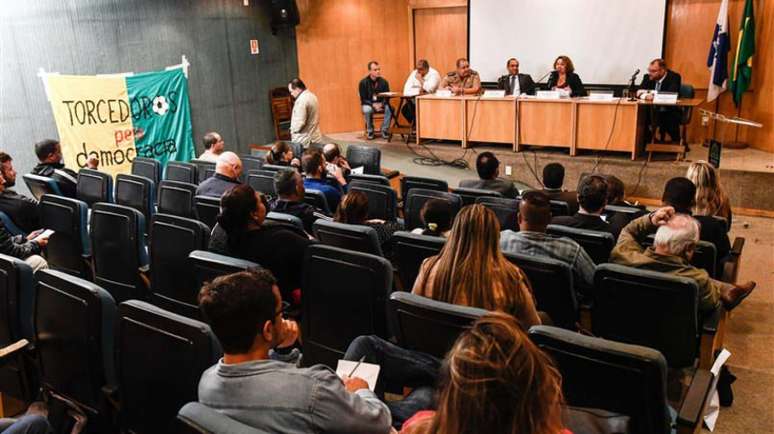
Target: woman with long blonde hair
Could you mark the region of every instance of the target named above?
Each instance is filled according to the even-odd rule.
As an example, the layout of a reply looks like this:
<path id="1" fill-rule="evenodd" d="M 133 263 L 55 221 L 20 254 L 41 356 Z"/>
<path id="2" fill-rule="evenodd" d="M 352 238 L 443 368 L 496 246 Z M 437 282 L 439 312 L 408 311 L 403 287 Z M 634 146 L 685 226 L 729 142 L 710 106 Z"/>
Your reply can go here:
<path id="1" fill-rule="evenodd" d="M 438 255 L 428 258 L 424 261 L 414 285 L 412 293 L 444 302 L 481 308 L 494 311 L 501 311 L 515 316 L 525 329 L 541 322 L 538 316 L 528 280 L 521 270 L 504 256 L 499 247 L 500 226 L 497 218 L 493 211 L 479 204 L 465 206 L 457 215 L 444 247 Z"/>
<path id="2" fill-rule="evenodd" d="M 687 171 L 686 177 L 692 181 L 696 187 L 695 204 L 695 214 L 699 215 L 718 216 L 726 219 L 729 229 L 732 221 L 732 213 L 729 201 L 720 182 L 718 171 L 712 165 L 705 161 L 692 162 Z"/>
<path id="3" fill-rule="evenodd" d="M 550 358 L 535 345 L 512 316 L 501 313 L 492 313 L 476 321 L 471 329 L 462 333 L 446 357 L 442 365 L 437 410 L 420 412 L 404 424 L 401 433 L 412 434 L 470 434 L 477 433 L 520 434 L 563 434 L 561 411 L 563 400 L 561 388 L 561 376 Z"/>

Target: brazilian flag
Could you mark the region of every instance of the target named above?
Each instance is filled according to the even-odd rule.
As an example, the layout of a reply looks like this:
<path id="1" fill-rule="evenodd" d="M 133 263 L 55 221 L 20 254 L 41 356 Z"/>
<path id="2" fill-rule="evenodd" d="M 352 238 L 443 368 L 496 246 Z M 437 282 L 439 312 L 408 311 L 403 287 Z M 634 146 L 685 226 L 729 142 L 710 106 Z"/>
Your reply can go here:
<path id="1" fill-rule="evenodd" d="M 752 0 L 746 0 L 743 14 L 740 26 L 735 58 L 734 62 L 730 87 L 736 107 L 740 105 L 744 92 L 749 88 L 752 78 L 752 62 L 755 49 L 755 32 L 753 2 Z"/>

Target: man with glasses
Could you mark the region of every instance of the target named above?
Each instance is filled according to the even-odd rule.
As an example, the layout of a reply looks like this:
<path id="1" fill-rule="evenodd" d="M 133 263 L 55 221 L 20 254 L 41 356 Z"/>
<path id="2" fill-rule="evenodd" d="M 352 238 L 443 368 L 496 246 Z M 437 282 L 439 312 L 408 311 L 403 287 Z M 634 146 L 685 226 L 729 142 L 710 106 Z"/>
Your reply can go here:
<path id="1" fill-rule="evenodd" d="M 224 142 L 220 134 L 216 132 L 207 132 L 203 138 L 203 144 L 205 151 L 197 158 L 200 160 L 213 162 L 217 162 L 218 158 L 224 150 Z"/>

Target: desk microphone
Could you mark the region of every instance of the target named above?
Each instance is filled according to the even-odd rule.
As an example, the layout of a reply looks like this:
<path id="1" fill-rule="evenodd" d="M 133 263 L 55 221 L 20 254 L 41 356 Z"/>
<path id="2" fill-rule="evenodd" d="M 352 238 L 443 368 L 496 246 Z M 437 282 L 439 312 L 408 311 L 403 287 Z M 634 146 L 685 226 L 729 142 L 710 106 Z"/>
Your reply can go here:
<path id="1" fill-rule="evenodd" d="M 629 96 L 628 101 L 635 101 L 637 100 L 636 93 L 636 87 L 635 83 L 637 75 L 640 73 L 640 69 L 638 68 L 631 77 L 629 81 L 628 88 Z"/>
<path id="2" fill-rule="evenodd" d="M 638 67 L 631 77 L 630 81 L 635 83 L 637 75 L 640 73 L 640 69 Z"/>
<path id="3" fill-rule="evenodd" d="M 544 79 L 556 71 L 557 70 L 553 69 L 549 71 L 537 80 L 536 83 L 538 83 L 538 84 Z"/>

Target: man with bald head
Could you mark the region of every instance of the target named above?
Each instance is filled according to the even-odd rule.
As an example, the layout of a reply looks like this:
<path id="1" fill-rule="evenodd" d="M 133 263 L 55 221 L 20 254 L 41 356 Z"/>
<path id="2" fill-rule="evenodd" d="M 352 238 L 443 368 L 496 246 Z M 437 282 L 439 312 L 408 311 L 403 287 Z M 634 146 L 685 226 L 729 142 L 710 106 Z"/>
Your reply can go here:
<path id="1" fill-rule="evenodd" d="M 751 281 L 738 285 L 734 285 L 712 279 L 705 270 L 697 268 L 690 264 L 699 236 L 699 223 L 689 215 L 676 213 L 673 207 L 667 206 L 634 220 L 624 228 L 619 237 L 618 242 L 611 254 L 611 262 L 633 267 L 694 279 L 699 287 L 699 310 L 705 313 L 711 312 L 722 305 L 727 310 L 731 310 L 750 294 L 757 284 Z M 641 242 L 655 229 L 656 233 L 653 247 L 643 248 Z"/>
<path id="2" fill-rule="evenodd" d="M 214 175 L 201 183 L 196 190 L 196 195 L 210 196 L 220 198 L 223 194 L 241 183 L 239 179 L 242 173 L 242 163 L 239 157 L 233 152 L 228 151 L 220 154 L 216 162 L 216 170 Z"/>

